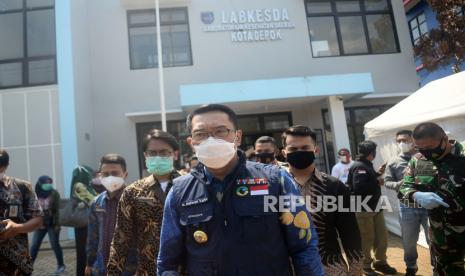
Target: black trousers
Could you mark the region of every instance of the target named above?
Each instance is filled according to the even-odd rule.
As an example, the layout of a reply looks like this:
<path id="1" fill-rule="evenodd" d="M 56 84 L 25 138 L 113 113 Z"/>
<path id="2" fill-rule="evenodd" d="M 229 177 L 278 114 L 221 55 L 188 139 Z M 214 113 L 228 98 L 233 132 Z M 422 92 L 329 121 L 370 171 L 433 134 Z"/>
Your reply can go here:
<path id="1" fill-rule="evenodd" d="M 87 225 L 86 227 L 76 228 L 75 229 L 76 254 L 76 275 L 79 276 L 84 276 L 85 274 L 86 260 L 86 253 L 87 231 Z"/>

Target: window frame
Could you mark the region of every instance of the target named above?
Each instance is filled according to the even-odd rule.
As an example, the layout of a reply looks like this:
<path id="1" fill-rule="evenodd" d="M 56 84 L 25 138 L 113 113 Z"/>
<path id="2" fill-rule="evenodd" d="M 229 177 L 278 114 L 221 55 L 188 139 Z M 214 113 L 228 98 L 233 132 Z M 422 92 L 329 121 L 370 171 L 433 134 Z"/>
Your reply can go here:
<path id="1" fill-rule="evenodd" d="M 292 118 L 292 112 L 272 112 L 270 113 L 249 114 L 237 115 L 237 119 L 257 118 L 258 120 L 259 126 L 259 130 L 248 132 L 248 134 L 254 134 L 269 131 L 273 132 L 274 131 L 283 131 L 286 129 L 280 129 L 282 128 L 276 129 L 266 129 L 265 126 L 265 117 L 280 116 L 286 116 L 290 127 L 291 126 L 293 121 Z M 240 125 L 238 129 L 241 129 Z"/>
<path id="2" fill-rule="evenodd" d="M 132 46 L 131 36 L 130 32 L 131 28 L 156 27 L 156 18 L 155 9 L 136 9 L 132 10 L 128 10 L 126 14 L 127 18 L 128 45 L 129 63 L 130 70 L 139 70 L 156 69 L 160 67 L 158 65 L 150 67 L 137 68 L 133 66 L 132 57 Z M 186 17 L 186 21 L 178 21 L 170 22 L 170 24 L 163 24 L 160 20 L 160 26 L 173 26 L 187 24 L 187 29 L 189 48 L 190 60 L 190 64 L 182 65 L 167 65 L 163 64 L 163 68 L 178 67 L 193 66 L 193 58 L 191 38 L 190 31 L 190 26 L 188 8 L 186 7 L 171 7 L 167 8 L 160 8 L 160 14 L 164 11 L 182 10 L 185 11 Z M 155 21 L 154 23 L 141 23 L 131 24 L 130 19 L 131 15 L 141 13 L 145 13 L 153 11 L 154 15 Z M 157 44 L 157 38 L 155 32 L 155 44 Z M 163 43 L 162 46 L 163 49 Z"/>
<path id="3" fill-rule="evenodd" d="M 56 49 L 54 55 L 43 55 L 31 57 L 29 56 L 27 30 L 28 32 L 27 18 L 28 12 L 38 11 L 45 10 L 50 10 L 55 11 L 55 0 L 53 5 L 36 7 L 28 8 L 27 5 L 28 0 L 22 0 L 22 8 L 8 10 L 4 11 L 0 11 L 0 15 L 11 14 L 21 14 L 22 18 L 23 28 L 23 57 L 19 58 L 1 59 L 0 64 L 5 64 L 20 63 L 22 67 L 21 70 L 22 70 L 21 74 L 22 82 L 18 85 L 0 86 L 0 90 L 24 87 L 31 87 L 49 85 L 57 84 L 58 81 L 57 66 Z M 41 61 L 44 60 L 53 60 L 54 66 L 54 81 L 49 82 L 33 83 L 31 85 L 29 78 L 29 63 L 32 61 Z M 54 43 L 56 43 L 56 23 L 55 21 L 54 35 L 55 39 Z"/>
<path id="4" fill-rule="evenodd" d="M 191 135 L 185 132 L 186 120 L 168 120 L 167 123 L 168 132 L 175 136 L 177 140 L 179 147 L 179 157 L 177 161 L 175 161 L 175 168 L 180 167 L 182 160 L 182 155 L 186 153 L 192 154 L 191 148 L 187 145 L 186 138 Z M 145 160 L 144 153 L 142 150 L 142 142 L 149 130 L 154 128 L 157 129 L 161 129 L 161 121 L 151 121 L 149 122 L 141 122 L 135 123 L 136 135 L 138 157 L 139 171 L 139 177 L 143 178 L 146 170 L 145 165 Z M 179 126 L 179 132 L 176 132 L 169 129 L 175 126 Z"/>
<path id="5" fill-rule="evenodd" d="M 308 18 L 321 17 L 333 17 L 334 21 L 339 52 L 339 55 L 319 56 L 315 56 L 311 43 L 310 32 L 310 28 L 309 23 L 307 26 L 312 54 L 312 58 L 329 58 L 351 56 L 374 55 L 399 54 L 401 51 L 397 28 L 391 0 L 387 0 L 388 6 L 387 10 L 383 10 L 367 11 L 364 2 L 366 0 L 353 0 L 359 2 L 360 7 L 360 11 L 355 11 L 343 12 L 337 11 L 337 0 L 328 0 L 323 2 L 330 2 L 331 12 L 319 12 L 313 13 L 309 12 L 307 3 L 313 0 L 304 0 L 305 10 L 305 14 L 308 24 Z M 367 15 L 389 15 L 393 29 L 394 39 L 396 50 L 392 52 L 380 53 L 375 53 L 371 44 L 367 21 Z M 340 17 L 362 17 L 362 21 L 365 38 L 367 46 L 367 53 L 361 53 L 345 54 L 341 31 L 341 28 L 339 20 Z"/>
<path id="6" fill-rule="evenodd" d="M 429 30 L 427 20 L 426 15 L 424 11 L 423 11 L 419 13 L 414 17 L 412 19 L 408 21 L 409 32 L 412 43 L 413 46 L 417 45 L 417 44 L 421 39 L 423 37 L 429 34 Z M 421 24 L 426 24 L 428 30 L 427 32 L 422 34 L 421 31 L 421 27 L 420 29 Z M 418 29 L 419 34 L 420 36 L 416 39 L 414 39 L 413 34 L 414 29 Z M 415 21 L 416 23 L 416 27 L 412 29 L 411 22 Z M 420 23 L 419 18 L 422 14 L 423 15 L 425 19 L 421 22 Z"/>
<path id="7" fill-rule="evenodd" d="M 373 109 L 378 109 L 378 116 L 382 114 L 389 109 L 394 106 L 391 104 L 378 104 L 380 105 L 366 106 L 361 106 L 345 107 L 344 109 L 346 113 L 346 125 L 348 130 L 349 138 L 350 145 L 349 145 L 352 157 L 355 157 L 357 153 L 357 146 L 359 142 L 364 141 L 359 139 L 359 134 L 364 135 L 363 133 L 358 133 L 357 128 L 363 129 L 366 123 L 374 118 L 367 119 L 362 122 L 357 121 L 356 111 L 359 111 Z M 326 147 L 329 164 L 331 168 L 338 162 L 335 159 L 335 155 L 339 149 L 335 149 L 333 142 L 334 133 L 331 127 L 329 109 L 325 108 L 321 110 L 321 115 L 323 119 L 323 127 L 325 134 L 325 138 L 324 143 Z"/>

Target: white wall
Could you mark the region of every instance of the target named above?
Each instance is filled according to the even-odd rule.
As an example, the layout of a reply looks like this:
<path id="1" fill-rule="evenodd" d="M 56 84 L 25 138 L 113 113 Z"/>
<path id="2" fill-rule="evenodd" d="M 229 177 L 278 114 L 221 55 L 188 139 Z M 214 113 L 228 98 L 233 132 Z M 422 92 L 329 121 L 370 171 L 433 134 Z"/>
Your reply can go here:
<path id="1" fill-rule="evenodd" d="M 89 31 L 92 27 L 89 23 L 87 14 L 89 1 L 70 1 L 72 13 L 71 23 L 73 46 L 73 58 L 74 80 L 76 115 L 76 128 L 78 148 L 78 160 L 80 164 L 96 168 L 98 163 L 97 157 L 95 155 L 94 118 L 94 103 L 92 97 L 92 79 L 90 67 L 91 66 L 89 40 Z"/>
<path id="2" fill-rule="evenodd" d="M 59 130 L 58 98 L 57 87 L 55 85 L 24 88 L 0 90 L 0 147 L 5 149 L 9 153 L 10 159 L 10 165 L 7 172 L 8 175 L 31 181 L 34 186 L 40 175 L 47 175 L 53 178 L 58 191 L 63 194 L 63 177 L 61 167 L 61 148 Z"/>
<path id="3" fill-rule="evenodd" d="M 188 10 L 193 62 L 193 66 L 165 68 L 165 76 L 167 109 L 180 109 L 179 86 L 185 84 L 235 81 L 308 76 L 316 75 L 372 72 L 375 92 L 413 92 L 419 87 L 412 56 L 411 44 L 401 1 L 393 1 L 401 52 L 396 54 L 325 58 L 313 58 L 310 47 L 304 1 L 291 1 L 271 0 L 250 1 L 244 0 L 231 1 L 191 0 L 182 5 L 177 0 L 175 6 L 186 6 Z M 95 134 L 91 136 L 95 144 L 94 160 L 109 152 L 121 153 L 127 159 L 132 180 L 138 177 L 137 147 L 134 121 L 126 118 L 125 112 L 160 111 L 157 74 L 157 69 L 130 70 L 128 40 L 127 15 L 121 1 L 111 0 L 87 1 L 87 16 L 80 19 L 87 22 L 90 52 L 89 63 L 91 77 L 92 109 Z M 232 43 L 228 32 L 208 33 L 203 31 L 204 24 L 200 20 L 200 12 L 213 11 L 247 9 L 262 9 L 264 8 L 287 8 L 291 22 L 296 23 L 296 29 L 282 30 L 283 40 L 270 42 Z M 304 113 L 294 112 L 294 122 L 303 121 L 321 123 L 321 109 L 309 110 L 302 108 Z M 279 110 L 290 110 L 292 106 L 268 108 L 268 112 Z M 85 129 L 92 129 L 80 123 L 79 140 Z M 148 7 L 141 4 L 140 8 Z"/>

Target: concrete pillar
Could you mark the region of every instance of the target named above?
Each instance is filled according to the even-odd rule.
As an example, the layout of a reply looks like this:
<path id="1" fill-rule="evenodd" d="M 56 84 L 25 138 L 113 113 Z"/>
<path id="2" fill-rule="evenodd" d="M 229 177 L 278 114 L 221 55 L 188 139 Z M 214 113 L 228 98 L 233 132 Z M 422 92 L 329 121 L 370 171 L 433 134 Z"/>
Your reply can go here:
<path id="1" fill-rule="evenodd" d="M 76 122 L 75 95 L 74 77 L 72 33 L 71 22 L 71 0 L 61 0 L 55 2 L 56 34 L 57 48 L 57 65 L 58 79 L 59 101 L 60 127 L 62 163 L 62 165 L 64 179 L 60 181 L 64 184 L 65 197 L 69 197 L 71 192 L 70 187 L 72 172 L 78 163 L 78 152 L 77 145 Z"/>
<path id="2" fill-rule="evenodd" d="M 329 110 L 329 116 L 333 139 L 335 155 L 337 155 L 337 151 L 341 148 L 346 148 L 350 149 L 350 143 L 347 126 L 344 107 L 343 101 L 341 97 L 335 96 L 331 96 L 327 99 Z"/>
<path id="3" fill-rule="evenodd" d="M 55 182 L 64 184 L 64 195 L 61 196 L 65 198 L 70 198 L 71 189 L 70 185 L 72 176 L 72 172 L 78 163 L 78 152 L 77 143 L 76 120 L 75 97 L 75 84 L 74 77 L 72 31 L 71 22 L 71 0 L 60 0 L 55 2 L 55 9 L 57 53 L 56 52 L 58 79 L 59 104 L 61 151 L 62 161 L 63 179 Z M 74 234 L 71 228 L 68 228 L 68 231 L 62 231 L 66 234 L 60 236 L 61 239 L 74 239 Z"/>

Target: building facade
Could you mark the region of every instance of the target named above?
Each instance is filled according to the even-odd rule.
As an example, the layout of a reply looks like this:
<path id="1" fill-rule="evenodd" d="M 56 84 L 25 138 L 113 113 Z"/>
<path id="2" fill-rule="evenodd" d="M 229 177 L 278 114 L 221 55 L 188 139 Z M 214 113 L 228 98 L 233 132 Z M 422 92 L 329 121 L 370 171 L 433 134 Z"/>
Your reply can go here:
<path id="1" fill-rule="evenodd" d="M 422 36 L 428 35 L 431 29 L 438 29 L 439 25 L 435 13 L 427 2 L 426 0 L 405 0 L 403 1 L 406 13 L 412 45 L 413 46 L 417 44 Z M 451 68 L 453 63 L 446 67 L 440 67 L 430 73 L 423 65 L 420 58 L 415 58 L 416 69 L 420 82 L 420 86 L 423 86 L 432 81 L 451 75 L 453 72 Z M 456 9 L 458 14 L 464 15 L 464 7 Z"/>
<path id="2" fill-rule="evenodd" d="M 282 130 L 293 124 L 309 125 L 317 131 L 321 153 L 318 158 L 318 167 L 326 172 L 336 162 L 334 152 L 341 147 L 355 147 L 363 138 L 363 125 L 419 88 L 407 22 L 402 2 L 383 0 L 338 1 L 334 0 L 310 0 L 288 1 L 270 0 L 248 1 L 161 0 L 160 18 L 161 22 L 168 130 L 181 139 L 181 153 L 190 153 L 184 139 L 189 135 L 184 128 L 186 115 L 195 108 L 205 103 L 220 103 L 230 105 L 239 115 L 239 125 L 244 131 L 243 149 L 251 146 L 256 138 L 263 135 L 274 136 L 279 141 Z M 12 155 L 10 174 L 34 180 L 40 175 L 49 174 L 57 180 L 58 188 L 65 196 L 69 195 L 71 171 L 76 164 L 85 164 L 95 168 L 102 154 L 113 152 L 121 154 L 127 159 L 130 181 L 135 180 L 143 174 L 142 154 L 139 149 L 141 137 L 152 127 L 161 127 L 156 48 L 154 0 L 116 0 L 82 1 L 24 0 L 16 2 L 0 1 L 0 37 L 9 37 L 0 47 L 0 146 L 6 148 Z"/>

